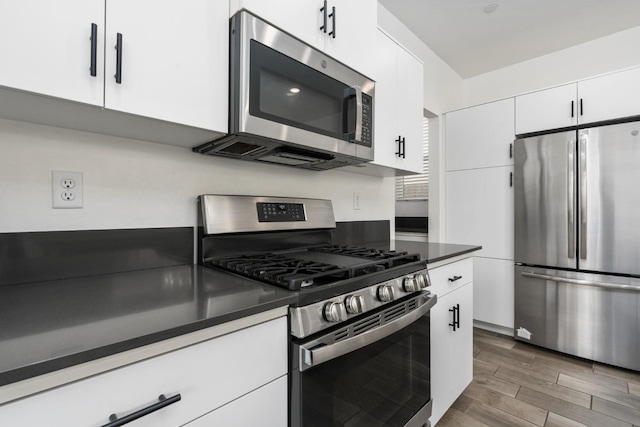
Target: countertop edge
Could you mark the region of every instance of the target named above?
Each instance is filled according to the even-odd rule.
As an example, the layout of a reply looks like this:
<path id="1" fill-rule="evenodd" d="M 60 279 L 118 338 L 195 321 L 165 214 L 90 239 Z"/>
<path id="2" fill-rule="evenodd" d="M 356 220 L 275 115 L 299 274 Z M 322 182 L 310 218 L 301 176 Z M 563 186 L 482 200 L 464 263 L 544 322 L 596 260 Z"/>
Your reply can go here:
<path id="1" fill-rule="evenodd" d="M 456 257 L 471 253 L 479 250 L 483 248 L 480 246 L 476 246 L 468 249 L 462 250 L 459 251 L 454 253 L 441 256 L 426 260 L 428 265 L 438 263 L 445 260 Z"/>
<path id="2" fill-rule="evenodd" d="M 147 359 L 265 322 L 288 314 L 288 305 L 296 299 L 296 294 L 281 299 L 216 317 L 187 324 L 167 330 L 143 336 L 95 349 L 85 351 L 69 356 L 51 360 L 5 372 L 0 375 L 0 405 L 22 398 Z"/>

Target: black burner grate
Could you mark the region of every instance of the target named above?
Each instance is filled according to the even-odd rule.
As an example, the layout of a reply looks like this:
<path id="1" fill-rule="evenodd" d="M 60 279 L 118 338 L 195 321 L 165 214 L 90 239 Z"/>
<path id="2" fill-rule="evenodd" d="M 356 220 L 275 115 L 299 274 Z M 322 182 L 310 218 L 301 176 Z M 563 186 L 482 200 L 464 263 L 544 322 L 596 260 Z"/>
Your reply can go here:
<path id="1" fill-rule="evenodd" d="M 314 248 L 315 251 L 332 253 L 351 256 L 373 260 L 380 260 L 384 261 L 388 268 L 393 267 L 411 262 L 420 260 L 419 254 L 410 254 L 407 252 L 399 252 L 388 250 L 384 250 L 361 247 L 337 245 L 333 245 L 331 246 L 327 246 Z"/>

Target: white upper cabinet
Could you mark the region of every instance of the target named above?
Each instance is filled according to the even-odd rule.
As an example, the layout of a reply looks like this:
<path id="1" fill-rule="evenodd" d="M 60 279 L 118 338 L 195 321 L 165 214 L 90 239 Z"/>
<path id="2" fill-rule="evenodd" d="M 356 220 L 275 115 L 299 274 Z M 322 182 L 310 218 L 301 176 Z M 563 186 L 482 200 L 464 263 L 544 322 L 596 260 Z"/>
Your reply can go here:
<path id="1" fill-rule="evenodd" d="M 378 81 L 376 82 L 374 146 L 375 158 L 371 164 L 386 167 L 391 175 L 402 175 L 422 172 L 422 139 L 423 105 L 422 98 L 423 88 L 423 70 L 422 63 L 382 32 L 378 30 L 376 52 Z"/>
<path id="2" fill-rule="evenodd" d="M 515 133 L 520 134 L 534 132 L 549 129 L 554 129 L 572 126 L 577 124 L 579 109 L 577 98 L 577 85 L 574 83 L 539 91 L 516 97 L 516 126 Z"/>
<path id="3" fill-rule="evenodd" d="M 514 127 L 514 98 L 510 98 L 498 101 L 448 113 L 446 115 L 446 171 L 513 165 L 512 148 L 515 134 Z"/>
<path id="4" fill-rule="evenodd" d="M 630 116 L 640 115 L 640 68 L 635 68 L 585 80 L 574 83 L 527 94 L 516 97 L 516 133 L 520 134 L 561 128 L 581 124 L 592 123 Z"/>
<path id="5" fill-rule="evenodd" d="M 231 0 L 231 15 L 243 8 L 298 38 L 370 78 L 375 79 L 376 53 L 375 41 L 377 26 L 377 0 L 269 0 Z"/>
<path id="6" fill-rule="evenodd" d="M 202 128 L 218 130 L 227 128 L 228 42 L 228 2 L 201 0 L 181 2 L 170 0 L 139 0 L 134 2 L 123 0 L 107 0 L 106 15 L 105 108 Z M 122 34 L 121 83 L 116 82 L 115 76 L 118 65 L 117 42 L 117 34 Z"/>
<path id="7" fill-rule="evenodd" d="M 99 106 L 103 105 L 104 53 L 104 0 L 62 0 L 58 1 L 36 0 L 8 1 L 2 0 L 0 11 L 0 85 L 15 89 L 33 92 Z M 92 24 L 95 24 L 95 40 L 91 40 Z M 95 58 L 94 77 L 91 72 L 92 56 Z M 92 54 L 92 43 L 96 51 Z"/>
<path id="8" fill-rule="evenodd" d="M 583 102 L 579 117 L 579 123 L 589 123 L 625 117 L 640 115 L 640 67 L 628 70 L 578 82 L 578 90 L 579 102 Z"/>
<path id="9" fill-rule="evenodd" d="M 3 7 L 0 16 L 0 86 L 41 95 L 93 105 L 114 111 L 210 131 L 226 132 L 228 111 L 228 3 L 220 1 L 194 0 L 183 2 L 164 0 L 141 0 L 133 2 L 121 0 L 67 0 L 52 2 L 41 0 L 26 0 Z M 36 108 L 40 113 L 27 112 L 25 120 L 89 130 L 118 134 L 118 128 L 136 126 L 132 119 L 107 124 L 114 116 L 105 114 L 100 117 L 79 109 L 81 104 L 51 106 L 52 98 L 43 98 Z M 138 134 L 143 139 L 150 122 L 145 122 Z M 116 49 L 118 33 L 121 37 L 120 50 Z M 121 83 L 115 81 L 115 74 L 121 74 Z M 56 112 L 52 115 L 45 112 L 47 108 Z"/>

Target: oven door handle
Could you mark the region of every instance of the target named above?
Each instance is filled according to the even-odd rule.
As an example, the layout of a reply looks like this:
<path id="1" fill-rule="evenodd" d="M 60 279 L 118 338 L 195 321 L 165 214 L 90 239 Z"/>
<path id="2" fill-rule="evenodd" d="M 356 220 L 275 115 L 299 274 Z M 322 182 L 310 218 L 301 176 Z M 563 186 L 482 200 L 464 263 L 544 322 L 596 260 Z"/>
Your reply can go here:
<path id="1" fill-rule="evenodd" d="M 302 371 L 334 359 L 346 354 L 367 346 L 388 336 L 410 325 L 426 314 L 437 302 L 437 295 L 430 295 L 427 301 L 413 311 L 388 323 L 355 336 L 332 344 L 318 347 L 317 344 L 312 343 L 300 346 L 300 371 Z"/>

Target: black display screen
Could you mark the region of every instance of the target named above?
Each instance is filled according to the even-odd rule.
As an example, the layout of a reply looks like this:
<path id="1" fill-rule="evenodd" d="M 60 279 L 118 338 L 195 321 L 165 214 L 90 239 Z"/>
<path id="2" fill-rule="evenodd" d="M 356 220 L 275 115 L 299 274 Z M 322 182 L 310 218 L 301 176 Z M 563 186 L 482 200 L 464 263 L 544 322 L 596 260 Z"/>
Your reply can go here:
<path id="1" fill-rule="evenodd" d="M 259 222 L 278 222 L 301 221 L 306 221 L 304 205 L 300 203 L 262 203 L 257 203 L 258 218 Z"/>

